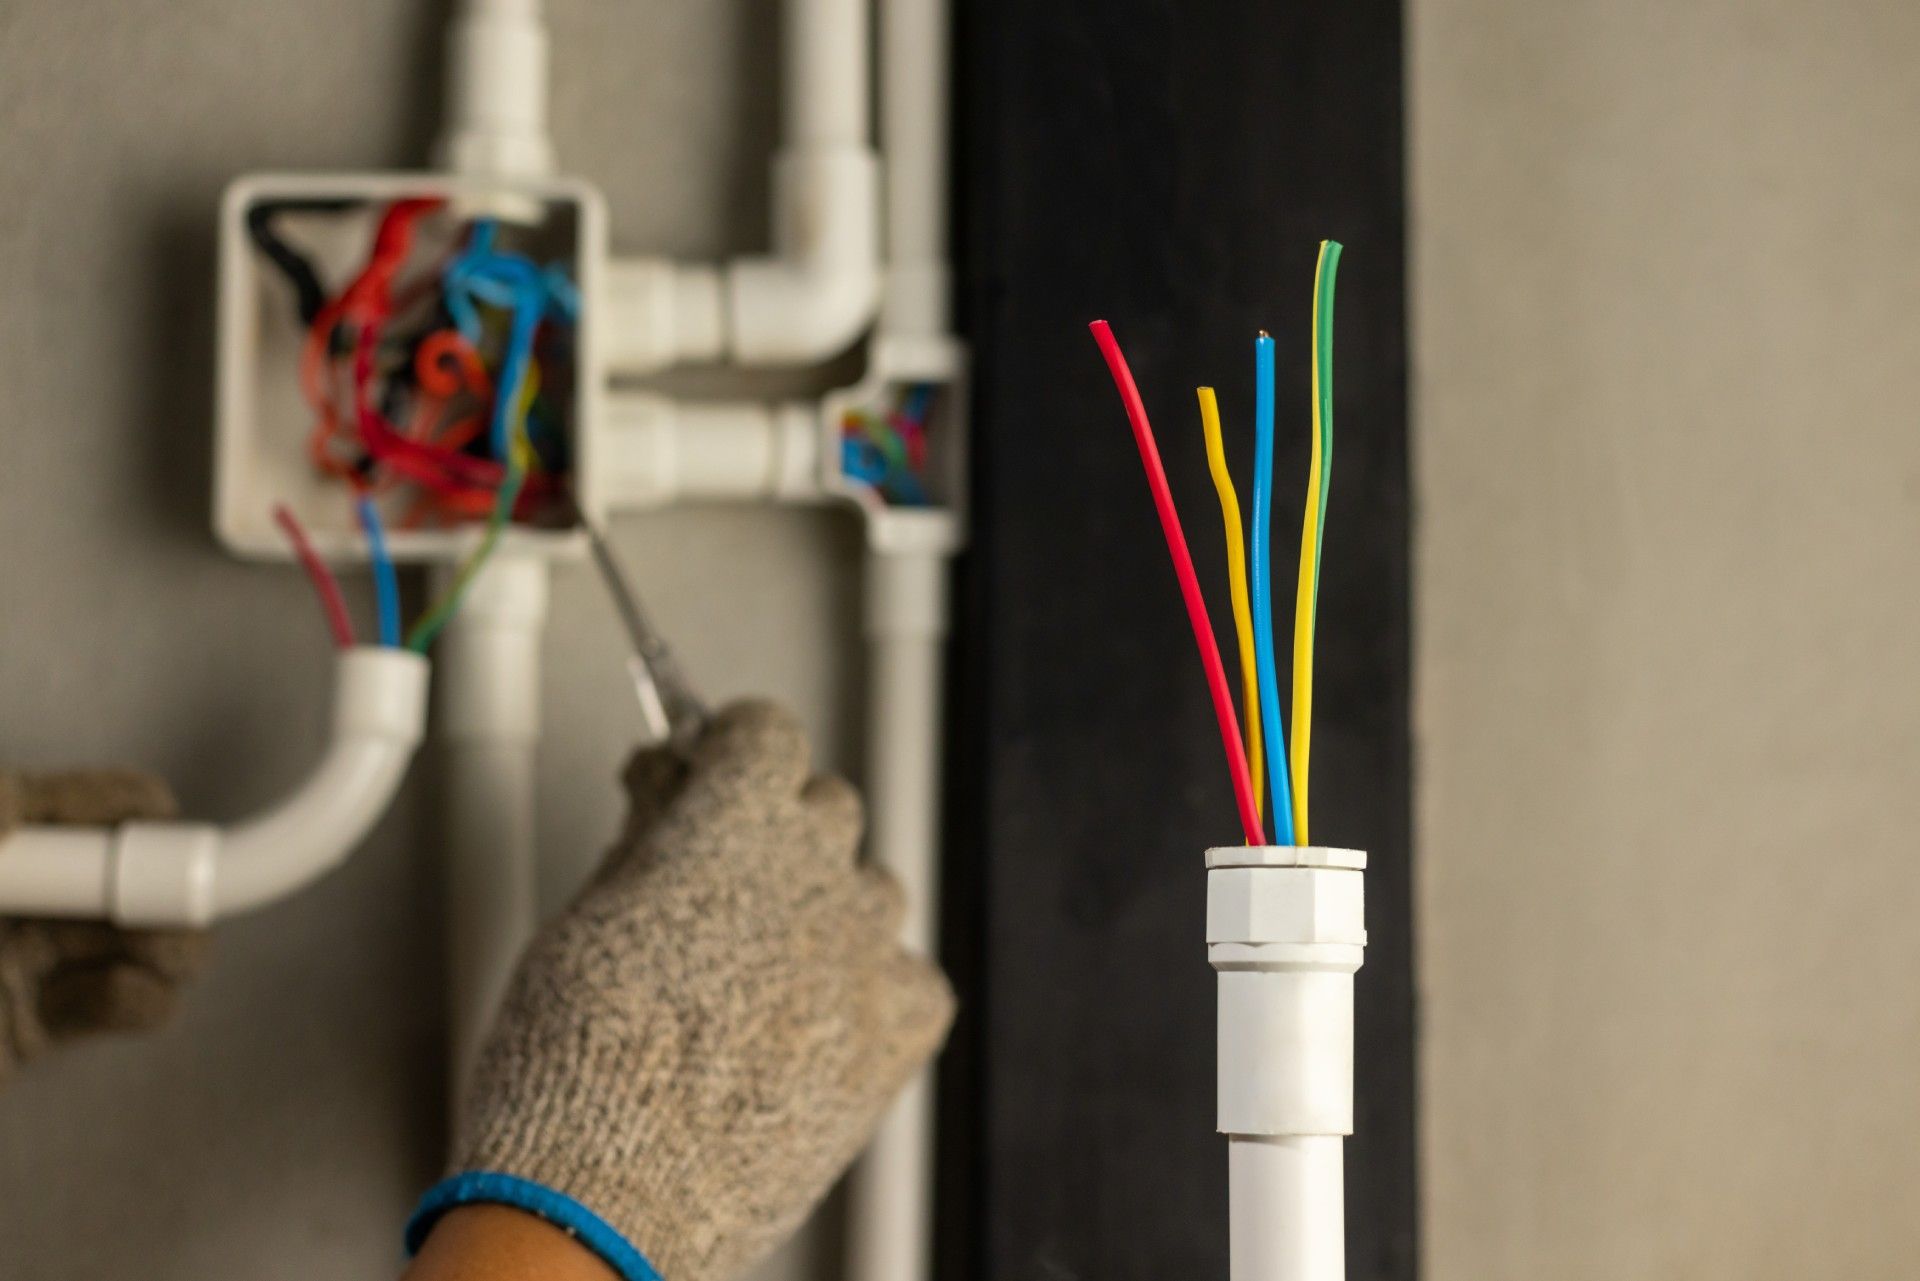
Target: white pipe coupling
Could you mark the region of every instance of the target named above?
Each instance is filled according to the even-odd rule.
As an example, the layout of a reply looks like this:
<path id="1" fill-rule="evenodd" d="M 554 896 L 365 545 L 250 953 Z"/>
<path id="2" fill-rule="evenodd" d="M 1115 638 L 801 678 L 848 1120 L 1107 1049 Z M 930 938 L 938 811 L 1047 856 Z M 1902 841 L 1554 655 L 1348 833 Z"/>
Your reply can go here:
<path id="1" fill-rule="evenodd" d="M 821 411 L 818 405 L 801 402 L 690 402 L 644 392 L 612 391 L 605 399 L 605 424 L 598 464 L 613 505 L 621 509 L 658 507 L 677 499 L 708 500 L 772 499 L 794 501 L 820 496 Z"/>
<path id="2" fill-rule="evenodd" d="M 1353 987 L 1365 946 L 1363 852 L 1319 847 L 1223 847 L 1208 851 L 1207 939 L 1210 962 L 1218 974 L 1218 1039 L 1217 1128 L 1228 1138 L 1231 1281 L 1342 1281 L 1345 1273 L 1342 1139 L 1353 1130 Z"/>
<path id="3" fill-rule="evenodd" d="M 554 169 L 554 152 L 547 124 L 549 89 L 549 38 L 538 0 L 466 0 L 452 21 L 448 34 L 446 123 L 436 147 L 438 164 L 458 174 L 495 179 L 520 179 L 546 176 Z"/>

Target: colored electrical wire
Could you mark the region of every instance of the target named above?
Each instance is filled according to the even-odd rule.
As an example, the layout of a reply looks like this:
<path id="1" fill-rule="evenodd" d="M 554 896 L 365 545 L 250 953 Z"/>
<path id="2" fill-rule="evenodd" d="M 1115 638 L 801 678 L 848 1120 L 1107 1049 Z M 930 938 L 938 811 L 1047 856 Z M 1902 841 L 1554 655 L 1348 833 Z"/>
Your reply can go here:
<path id="1" fill-rule="evenodd" d="M 338 296 L 310 298 L 296 266 L 272 249 L 271 210 L 255 219 L 256 243 L 295 283 L 307 325 L 299 363 L 300 387 L 315 416 L 307 446 L 315 468 L 352 486 L 374 569 L 381 641 L 426 650 L 456 611 L 462 598 L 515 519 L 535 519 L 543 504 L 567 499 L 568 442 L 563 434 L 569 333 L 578 318 L 579 292 L 560 262 L 543 264 L 498 247 L 499 225 L 485 218 L 473 223 L 458 249 L 441 254 L 428 270 L 407 271 L 420 221 L 446 204 L 442 199 L 401 199 L 380 209 L 368 259 Z M 483 532 L 434 605 L 409 630 L 403 627 L 390 547 L 378 508 L 397 485 L 416 492 L 397 509 L 400 529 L 480 520 Z"/>
<path id="2" fill-rule="evenodd" d="M 476 222 L 466 250 L 449 263 L 442 277 L 448 310 L 471 343 L 478 341 L 479 321 L 472 297 L 509 309 L 512 318 L 499 381 L 503 387 L 519 387 L 531 356 L 535 332 L 548 307 L 549 291 L 544 274 L 529 258 L 495 250 L 496 224 L 491 219 Z M 505 460 L 510 452 L 510 422 L 516 410 L 507 398 L 496 398 L 490 434 L 496 457 Z"/>
<path id="3" fill-rule="evenodd" d="M 1265 836 L 1256 806 L 1239 726 L 1215 636 L 1143 402 L 1127 362 L 1107 322 L 1098 319 L 1089 326 L 1121 398 L 1145 473 L 1199 652 L 1226 755 L 1245 841 L 1251 845 L 1265 845 Z"/>
<path id="4" fill-rule="evenodd" d="M 1245 529 L 1232 477 L 1226 458 L 1216 395 L 1212 387 L 1200 387 L 1197 393 L 1209 468 L 1217 492 L 1223 518 L 1229 574 L 1230 597 L 1239 653 L 1247 767 L 1253 786 L 1255 811 L 1264 818 L 1263 789 L 1258 784 L 1264 769 L 1256 654 L 1252 628 L 1245 559 Z"/>
<path id="5" fill-rule="evenodd" d="M 355 642 L 354 629 L 337 580 L 332 571 L 318 555 L 300 522 L 284 504 L 274 507 L 273 516 L 286 535 L 297 557 L 313 584 L 336 645 L 342 649 L 354 647 Z"/>
<path id="6" fill-rule="evenodd" d="M 389 553 L 381 519 L 371 496 L 362 492 L 356 499 L 358 517 L 367 540 L 375 590 L 379 640 L 381 645 L 397 647 L 401 644 L 400 610 L 396 567 Z"/>
<path id="7" fill-rule="evenodd" d="M 1334 297 L 1341 246 L 1337 241 L 1321 241 L 1315 276 L 1312 324 L 1312 448 L 1302 534 L 1295 616 L 1291 761 L 1296 830 L 1300 844 L 1309 843 L 1309 785 L 1315 644 L 1321 561 L 1332 458 L 1332 333 Z"/>
<path id="8" fill-rule="evenodd" d="M 493 553 L 508 522 L 526 475 L 524 468 L 513 466 L 499 491 L 480 542 L 461 565 L 439 600 L 417 621 L 407 637 L 406 646 L 419 654 L 426 652 L 457 610 L 473 580 Z"/>
<path id="9" fill-rule="evenodd" d="M 511 420 L 506 477 L 497 494 L 481 541 L 463 562 L 439 600 L 416 624 L 407 638 L 407 647 L 424 654 L 456 611 L 475 577 L 493 553 L 511 517 L 532 460 L 532 449 L 526 438 L 524 421 L 530 398 L 521 386 L 503 380 L 498 394 L 514 405 L 515 412 Z"/>
<path id="10" fill-rule="evenodd" d="M 1293 846 L 1295 838 L 1284 725 L 1281 714 L 1274 652 L 1270 558 L 1274 448 L 1274 339 L 1263 331 L 1256 339 L 1255 452 L 1252 529 L 1249 552 L 1250 582 L 1261 710 L 1276 844 Z"/>
<path id="11" fill-rule="evenodd" d="M 274 224 L 282 212 L 338 212 L 350 207 L 353 202 L 330 198 L 265 201 L 253 205 L 247 210 L 246 225 L 250 237 L 265 256 L 282 272 L 295 292 L 297 313 L 303 326 L 310 326 L 325 305 L 327 294 L 310 260 L 283 239 Z"/>

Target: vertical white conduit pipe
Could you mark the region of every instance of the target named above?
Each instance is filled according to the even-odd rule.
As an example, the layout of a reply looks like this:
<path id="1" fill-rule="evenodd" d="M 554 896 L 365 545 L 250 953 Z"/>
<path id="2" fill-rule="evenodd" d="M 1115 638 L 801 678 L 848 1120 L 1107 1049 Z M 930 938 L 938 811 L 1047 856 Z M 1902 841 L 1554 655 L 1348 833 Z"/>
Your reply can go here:
<path id="1" fill-rule="evenodd" d="M 445 748 L 447 922 L 452 1031 L 452 1084 L 457 1098 L 518 957 L 537 926 L 535 756 L 540 730 L 541 643 L 548 598 L 548 568 L 536 555 L 510 555 L 504 547 L 480 573 L 439 641 L 438 719 Z"/>
<path id="2" fill-rule="evenodd" d="M 856 341 L 873 322 L 880 295 L 880 172 L 871 141 L 871 28 L 867 0 L 788 0 L 784 8 L 783 143 L 773 165 L 773 231 L 771 256 L 736 260 L 727 269 L 726 298 L 732 359 L 747 365 L 803 365 L 837 355 Z"/>
<path id="3" fill-rule="evenodd" d="M 448 31 L 446 109 L 442 134 L 436 148 L 437 164 L 461 175 L 507 179 L 545 176 L 554 168 L 554 153 L 547 125 L 548 106 L 549 42 L 540 0 L 462 0 Z"/>
<path id="4" fill-rule="evenodd" d="M 439 715 L 445 746 L 446 921 L 451 1010 L 451 1098 L 458 1100 L 516 960 L 538 924 L 535 757 L 539 733 L 540 654 L 548 591 L 547 566 L 535 556 L 513 556 L 503 547 L 473 581 L 461 608 L 442 633 Z M 542 177 L 555 167 L 548 127 L 550 49 L 542 0 L 461 0 L 448 33 L 446 115 L 436 153 L 438 164 L 462 176 L 506 180 Z M 443 588 L 455 567 L 437 568 L 435 580 Z M 510 199 L 497 212 L 512 213 Z"/>
<path id="5" fill-rule="evenodd" d="M 910 904 L 905 943 L 935 956 L 940 895 L 939 799 L 948 567 L 958 542 L 950 514 L 941 513 L 912 528 L 922 534 L 910 551 L 889 542 L 868 557 L 868 788 L 873 856 L 901 878 Z M 948 140 L 950 15 L 946 0 L 880 0 L 881 139 L 885 160 L 885 279 L 879 329 L 884 335 L 943 336 L 950 332 Z M 849 1281 L 926 1281 L 932 1270 L 935 1129 L 933 1075 L 930 1071 L 914 1081 L 888 1114 L 849 1182 L 846 1274 Z"/>
<path id="6" fill-rule="evenodd" d="M 1321 847 L 1224 847 L 1208 851 L 1207 939 L 1210 964 L 1218 972 L 1217 1127 L 1229 1145 L 1230 1281 L 1345 1281 L 1343 1139 L 1353 1131 L 1354 980 L 1365 950 L 1363 852 Z"/>
<path id="7" fill-rule="evenodd" d="M 911 548 L 885 547 L 870 552 L 866 568 L 867 692 L 867 788 L 871 855 L 902 883 L 909 906 L 903 936 L 906 946 L 932 956 L 937 950 L 942 710 L 945 641 L 948 627 L 947 568 L 953 548 L 945 515 L 928 513 L 923 528 L 934 536 Z M 933 1097 L 931 1072 L 915 1079 L 885 1118 L 849 1182 L 847 1281 L 917 1281 L 930 1275 L 933 1201 Z"/>
<path id="8" fill-rule="evenodd" d="M 870 103 L 868 0 L 788 0 L 783 12 L 783 148 L 792 152 L 846 147 L 865 148 L 869 143 Z"/>
<path id="9" fill-rule="evenodd" d="M 880 13 L 881 138 L 886 172 L 886 278 L 881 325 L 889 333 L 922 335 L 948 333 L 951 314 L 949 258 L 950 14 L 948 0 L 883 0 Z"/>

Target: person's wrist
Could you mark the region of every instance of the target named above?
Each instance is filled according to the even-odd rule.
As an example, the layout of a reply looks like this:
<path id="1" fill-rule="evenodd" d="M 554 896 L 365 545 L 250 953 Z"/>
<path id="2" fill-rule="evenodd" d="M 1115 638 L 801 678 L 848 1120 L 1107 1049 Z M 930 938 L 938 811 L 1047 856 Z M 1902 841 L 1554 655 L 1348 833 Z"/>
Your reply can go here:
<path id="1" fill-rule="evenodd" d="M 433 1224 L 404 1281 L 620 1281 L 612 1266 L 564 1230 L 531 1213 L 509 1206 L 485 1202 L 455 1207 Z"/>
<path id="2" fill-rule="evenodd" d="M 519 1176 L 487 1171 L 467 1171 L 441 1181 L 423 1196 L 405 1230 L 408 1253 L 422 1255 L 427 1244 L 438 1237 L 441 1225 L 456 1213 L 468 1208 L 495 1207 L 539 1220 L 597 1258 L 603 1266 L 602 1277 L 610 1276 L 620 1281 L 662 1281 L 661 1274 L 630 1240 L 587 1205 L 546 1185 Z"/>

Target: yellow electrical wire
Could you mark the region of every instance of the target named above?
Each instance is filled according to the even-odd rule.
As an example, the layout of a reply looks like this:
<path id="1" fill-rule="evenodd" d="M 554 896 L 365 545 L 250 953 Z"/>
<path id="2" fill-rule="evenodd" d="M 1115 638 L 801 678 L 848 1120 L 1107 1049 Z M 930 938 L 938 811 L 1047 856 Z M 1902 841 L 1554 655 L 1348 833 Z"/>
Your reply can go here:
<path id="1" fill-rule="evenodd" d="M 1231 601 L 1240 658 L 1245 742 L 1249 775 L 1254 781 L 1253 793 L 1256 816 L 1264 818 L 1264 755 L 1257 683 L 1255 650 L 1245 557 L 1245 538 L 1236 491 L 1226 460 L 1216 396 L 1212 387 L 1199 387 L 1197 391 L 1209 468 L 1218 494 L 1225 529 Z"/>
<path id="2" fill-rule="evenodd" d="M 1323 521 L 1325 442 L 1328 416 L 1323 407 L 1323 366 L 1330 354 L 1331 334 L 1322 330 L 1330 308 L 1323 308 L 1323 289 L 1330 288 L 1329 269 L 1337 265 L 1339 245 L 1323 240 L 1316 265 L 1313 300 L 1312 338 L 1314 355 L 1311 368 L 1312 440 L 1297 586 L 1293 663 L 1293 687 L 1290 765 L 1292 780 L 1295 839 L 1299 846 L 1309 846 L 1309 774 L 1313 704 L 1313 680 L 1319 567 Z"/>

